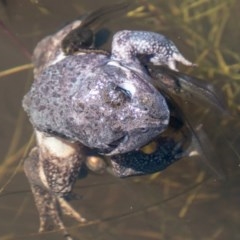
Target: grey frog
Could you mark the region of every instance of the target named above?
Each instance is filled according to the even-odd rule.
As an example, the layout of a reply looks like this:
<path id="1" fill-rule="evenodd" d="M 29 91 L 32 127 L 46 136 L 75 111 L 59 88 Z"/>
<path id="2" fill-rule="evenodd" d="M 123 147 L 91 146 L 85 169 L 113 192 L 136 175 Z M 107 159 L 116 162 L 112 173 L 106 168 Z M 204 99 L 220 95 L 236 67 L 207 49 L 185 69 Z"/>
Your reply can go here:
<path id="1" fill-rule="evenodd" d="M 166 99 L 150 82 L 151 76 L 139 59 L 139 55 L 147 56 L 148 61 L 156 65 L 166 65 L 172 69 L 176 70 L 175 63 L 178 61 L 186 65 L 193 65 L 183 57 L 172 42 L 158 33 L 139 31 L 119 31 L 113 37 L 111 53 L 93 48 L 93 35 L 87 35 L 86 39 L 72 51 L 62 45 L 75 30 L 82 32 L 91 17 L 102 13 L 94 12 L 81 21 L 77 20 L 68 25 L 56 33 L 47 37 L 40 41 L 34 51 L 33 57 L 34 67 L 34 82 L 30 90 L 24 98 L 23 105 L 35 130 L 37 145 L 31 152 L 24 165 L 25 171 L 30 183 L 40 217 L 40 231 L 48 230 L 50 221 L 57 227 L 62 229 L 67 238 L 71 239 L 66 230 L 59 214 L 59 206 L 63 213 L 71 216 L 82 223 L 86 220 L 70 206 L 65 199 L 70 193 L 80 170 L 86 158 L 87 149 L 97 149 L 100 153 L 110 156 L 113 162 L 112 167 L 118 176 L 122 177 L 139 174 L 127 164 L 130 160 L 133 167 L 138 160 L 132 156 L 132 152 L 136 151 L 168 128 L 170 117 L 170 111 Z M 162 139 L 154 158 L 153 170 L 149 171 L 147 164 L 150 156 L 140 154 L 141 174 L 152 172 L 162 169 L 180 157 L 179 149 L 169 140 Z M 127 170 L 122 173 L 121 162 Z M 166 154 L 162 159 L 160 154 Z M 162 151 L 166 145 L 166 152 Z"/>

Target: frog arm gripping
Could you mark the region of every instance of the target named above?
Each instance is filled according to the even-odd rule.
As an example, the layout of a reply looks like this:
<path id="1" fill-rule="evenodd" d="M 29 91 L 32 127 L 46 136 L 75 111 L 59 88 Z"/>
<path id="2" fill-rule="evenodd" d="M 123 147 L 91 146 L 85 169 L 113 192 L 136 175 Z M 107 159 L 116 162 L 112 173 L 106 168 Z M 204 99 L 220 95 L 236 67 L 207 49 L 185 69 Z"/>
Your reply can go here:
<path id="1" fill-rule="evenodd" d="M 149 61 L 155 65 L 166 65 L 171 69 L 177 71 L 176 62 L 179 62 L 185 65 L 189 66 L 193 66 L 195 65 L 183 57 L 183 56 L 179 51 L 173 42 L 162 35 L 157 33 L 145 31 L 134 31 L 124 30 L 116 33 L 113 38 L 112 45 L 112 59 L 122 62 L 130 62 L 134 59 L 132 58 L 136 58 L 140 55 L 147 56 Z"/>

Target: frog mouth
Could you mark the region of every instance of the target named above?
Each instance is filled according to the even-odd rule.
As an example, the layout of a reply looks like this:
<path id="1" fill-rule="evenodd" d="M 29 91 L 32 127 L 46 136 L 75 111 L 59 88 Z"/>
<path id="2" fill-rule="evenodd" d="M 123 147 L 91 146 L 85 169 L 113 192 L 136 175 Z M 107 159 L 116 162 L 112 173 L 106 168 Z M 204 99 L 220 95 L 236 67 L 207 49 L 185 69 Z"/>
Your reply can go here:
<path id="1" fill-rule="evenodd" d="M 108 144 L 106 145 L 108 146 L 107 149 L 103 150 L 102 150 L 98 153 L 106 155 L 110 156 L 108 155 L 113 155 L 117 153 L 119 148 L 123 147 L 121 146 L 125 144 L 126 144 L 129 138 L 128 134 L 126 134 L 124 135 Z"/>
<path id="2" fill-rule="evenodd" d="M 115 149 L 120 145 L 118 144 L 123 143 L 127 141 L 128 139 L 128 135 L 127 134 L 121 137 L 116 140 L 115 140 L 109 144 L 107 145 L 111 148 Z"/>

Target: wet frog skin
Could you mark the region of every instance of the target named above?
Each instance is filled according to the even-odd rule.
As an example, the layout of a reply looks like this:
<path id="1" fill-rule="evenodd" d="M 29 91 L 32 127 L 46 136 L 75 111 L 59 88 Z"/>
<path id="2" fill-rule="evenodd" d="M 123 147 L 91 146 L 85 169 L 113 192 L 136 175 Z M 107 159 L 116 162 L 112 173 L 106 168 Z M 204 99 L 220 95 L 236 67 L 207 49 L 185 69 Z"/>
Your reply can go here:
<path id="1" fill-rule="evenodd" d="M 40 231 L 48 230 L 52 226 L 61 229 L 68 240 L 72 239 L 65 228 L 61 218 L 59 208 L 62 213 L 70 216 L 80 222 L 85 222 L 84 218 L 72 208 L 66 200 L 71 192 L 79 172 L 87 157 L 88 150 L 93 149 L 99 153 L 108 156 L 113 173 L 119 177 L 123 177 L 146 174 L 162 170 L 184 155 L 181 144 L 177 144 L 169 137 L 165 136 L 159 137 L 171 124 L 171 114 L 168 101 L 151 83 L 152 76 L 137 56 L 145 56 L 148 62 L 154 65 L 165 65 L 175 71 L 177 61 L 189 66 L 194 65 L 184 58 L 172 41 L 157 33 L 142 31 L 120 31 L 114 34 L 110 52 L 94 48 L 94 37 L 88 29 L 89 19 L 95 19 L 105 13 L 102 9 L 92 13 L 82 20 L 77 20 L 73 22 L 54 34 L 47 37 L 40 41 L 34 51 L 33 57 L 34 69 L 34 81 L 30 90 L 23 99 L 23 106 L 29 117 L 35 132 L 37 145 L 31 151 L 24 164 L 24 169 L 30 183 L 40 218 Z M 145 154 L 138 150 L 158 136 L 156 152 L 150 154 Z M 78 42 L 73 36 L 81 37 Z"/>

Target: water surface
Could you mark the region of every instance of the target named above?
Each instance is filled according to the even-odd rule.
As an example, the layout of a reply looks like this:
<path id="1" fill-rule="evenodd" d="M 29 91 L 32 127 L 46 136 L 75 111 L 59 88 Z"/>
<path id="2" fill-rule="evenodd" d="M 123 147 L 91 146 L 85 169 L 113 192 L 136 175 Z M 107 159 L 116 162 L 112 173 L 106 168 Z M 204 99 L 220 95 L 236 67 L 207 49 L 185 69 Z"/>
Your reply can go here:
<path id="1" fill-rule="evenodd" d="M 188 59 L 198 63 L 199 67 L 193 70 L 181 69 L 204 79 L 217 87 L 226 100 L 230 114 L 225 116 L 215 108 L 189 104 L 182 105 L 190 120 L 195 125 L 202 124 L 209 139 L 210 148 L 216 156 L 210 162 L 216 170 L 224 172 L 225 180 L 219 180 L 216 175 L 199 157 L 183 159 L 158 175 L 132 178 L 121 180 L 113 177 L 106 173 L 102 175 L 90 174 L 84 179 L 78 181 L 74 189 L 82 198 L 71 202 L 73 206 L 91 222 L 86 226 L 82 226 L 66 218 L 66 223 L 71 234 L 77 239 L 102 239 L 106 240 L 135 239 L 141 240 L 152 239 L 184 240 L 209 239 L 223 240 L 228 239 L 234 240 L 240 239 L 240 209 L 239 205 L 240 193 L 239 183 L 240 179 L 239 165 L 240 161 L 240 128 L 239 124 L 240 106 L 240 48 L 239 43 L 240 35 L 239 26 L 237 26 L 239 1 L 180 1 L 149 1 L 129 1 L 132 5 L 125 13 L 113 16 L 104 26 L 114 32 L 120 29 L 139 29 L 161 32 L 171 38 Z M 32 81 L 32 69 L 9 74 L 0 78 L 0 187 L 0 239 L 60 239 L 61 234 L 57 232 L 39 234 L 37 231 L 39 222 L 37 213 L 27 180 L 22 169 L 22 159 L 26 154 L 33 129 L 21 107 L 21 101 Z M 37 42 L 43 37 L 55 31 L 68 22 L 88 11 L 108 3 L 106 0 L 97 1 L 89 0 L 61 0 L 29 1 L 6 0 L 0 2 L 0 19 L 6 28 L 0 28 L 0 71 L 31 63 L 26 51 L 31 53 Z M 16 43 L 16 39 L 22 43 L 23 47 Z"/>

